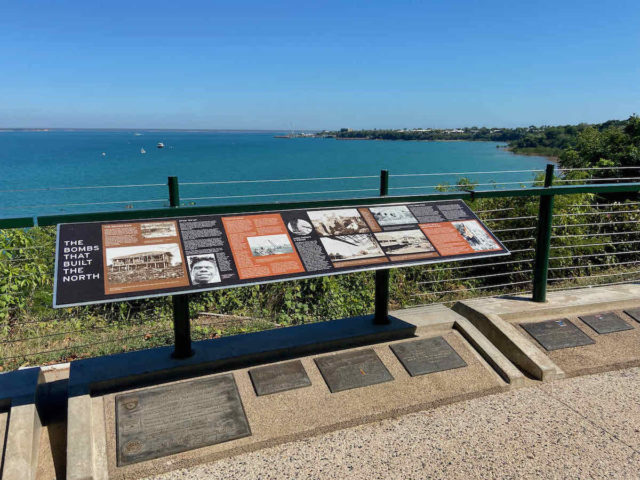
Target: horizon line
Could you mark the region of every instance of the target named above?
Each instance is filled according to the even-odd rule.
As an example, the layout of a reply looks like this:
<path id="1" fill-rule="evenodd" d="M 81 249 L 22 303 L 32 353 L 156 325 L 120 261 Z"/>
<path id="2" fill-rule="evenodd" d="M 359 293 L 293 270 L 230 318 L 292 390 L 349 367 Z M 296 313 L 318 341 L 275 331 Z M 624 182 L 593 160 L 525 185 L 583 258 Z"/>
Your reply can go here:
<path id="1" fill-rule="evenodd" d="M 0 127 L 0 131 L 30 131 L 34 132 L 53 131 L 121 131 L 144 132 L 151 132 L 168 131 L 175 132 L 179 131 L 186 132 L 263 132 L 268 133 L 277 132 L 292 131 L 289 129 L 236 129 L 232 128 L 224 129 L 209 129 L 187 128 L 140 128 L 118 127 Z M 293 131 L 311 131 L 318 132 L 322 129 L 297 129 Z"/>

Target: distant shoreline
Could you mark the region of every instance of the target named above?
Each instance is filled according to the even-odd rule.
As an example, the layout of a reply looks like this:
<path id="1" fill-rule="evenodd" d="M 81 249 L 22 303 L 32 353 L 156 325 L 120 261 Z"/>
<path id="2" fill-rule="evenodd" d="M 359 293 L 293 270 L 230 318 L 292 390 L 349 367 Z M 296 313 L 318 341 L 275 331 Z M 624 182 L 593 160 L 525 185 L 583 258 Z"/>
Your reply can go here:
<path id="1" fill-rule="evenodd" d="M 549 161 L 559 166 L 559 157 L 557 156 L 546 155 L 542 153 L 530 152 L 519 152 L 513 151 L 512 147 L 506 146 L 504 147 L 498 147 L 501 149 L 510 153 L 514 155 L 525 156 L 535 156 L 545 158 Z"/>
<path id="2" fill-rule="evenodd" d="M 450 139 L 389 139 L 377 138 L 355 137 L 330 137 L 342 141 L 371 141 L 394 142 L 422 142 L 433 143 L 440 142 L 447 143 L 462 142 L 485 143 L 507 143 L 503 141 L 491 140 Z M 544 158 L 553 163 L 558 165 L 559 157 L 535 152 L 519 152 L 513 151 L 512 147 L 507 144 L 503 146 L 498 146 L 498 148 L 514 155 L 539 157 Z"/>

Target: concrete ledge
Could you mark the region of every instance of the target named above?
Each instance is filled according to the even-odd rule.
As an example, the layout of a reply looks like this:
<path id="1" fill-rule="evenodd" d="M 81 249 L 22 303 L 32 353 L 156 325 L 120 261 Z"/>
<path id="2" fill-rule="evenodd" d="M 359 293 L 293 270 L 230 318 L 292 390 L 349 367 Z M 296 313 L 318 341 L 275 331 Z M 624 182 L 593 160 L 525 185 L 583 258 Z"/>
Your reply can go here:
<path id="1" fill-rule="evenodd" d="M 528 320 L 534 320 L 556 316 L 574 315 L 577 311 L 581 314 L 588 314 L 611 310 L 621 310 L 628 308 L 637 307 L 640 296 L 640 284 L 626 284 L 606 287 L 595 287 L 562 291 L 548 292 L 547 301 L 543 303 L 534 302 L 528 297 L 502 297 L 482 299 L 472 299 L 461 302 L 476 310 L 480 310 L 485 314 L 495 314 L 508 321 L 522 319 L 524 314 Z"/>
<path id="2" fill-rule="evenodd" d="M 457 330 L 504 380 L 513 386 L 522 386 L 525 382 L 525 377 L 485 336 L 464 317 L 458 313 L 442 305 L 429 305 L 391 312 L 394 316 L 416 326 L 416 335 L 427 335 L 431 336 L 444 334 L 453 329 Z"/>
<path id="3" fill-rule="evenodd" d="M 632 352 L 637 345 L 633 332 L 619 337 L 613 335 L 598 335 L 580 322 L 578 316 L 610 311 L 618 312 L 622 316 L 622 310 L 640 306 L 640 283 L 577 289 L 566 291 L 549 292 L 545 303 L 533 302 L 530 298 L 511 296 L 492 298 L 463 300 L 452 308 L 467 318 L 511 361 L 529 375 L 544 381 L 562 377 L 603 371 L 637 365 L 640 361 Z M 566 349 L 550 352 L 543 350 L 518 324 L 522 322 L 532 322 L 567 317 L 587 334 L 596 339 L 597 346 L 579 349 Z"/>
<path id="4" fill-rule="evenodd" d="M 548 381 L 564 377 L 564 372 L 546 356 L 541 352 L 513 326 L 494 313 L 488 313 L 479 309 L 477 302 L 474 307 L 463 300 L 454 305 L 453 310 L 465 317 L 498 349 L 514 364 L 535 378 L 544 381 Z"/>
<path id="5" fill-rule="evenodd" d="M 37 388 L 43 377 L 39 368 L 35 367 L 6 373 L 0 375 L 0 405 L 4 410 L 0 424 L 5 424 L 3 429 L 0 425 L 0 433 L 4 433 L 3 438 L 3 456 L 1 476 L 2 480 L 34 480 L 37 468 L 40 437 L 42 425 L 36 404 Z M 6 429 L 6 433 L 1 431 Z"/>
<path id="6" fill-rule="evenodd" d="M 9 416 L 9 411 L 0 411 L 0 480 L 2 477 L 3 465 L 4 461 L 5 443 L 6 436 Z"/>
<path id="7" fill-rule="evenodd" d="M 108 471 L 106 459 L 106 444 L 105 423 L 103 403 L 103 397 L 92 398 L 89 394 L 69 398 L 68 409 L 69 413 L 67 431 L 67 480 L 108 480 Z"/>
<path id="8" fill-rule="evenodd" d="M 472 346 L 473 346 L 504 380 L 514 387 L 519 387 L 524 385 L 526 381 L 525 377 L 507 357 L 493 344 L 467 319 L 458 315 L 460 317 L 456 321 L 454 328 L 459 331 Z"/>
<path id="9" fill-rule="evenodd" d="M 68 400 L 67 447 L 67 480 L 87 480 L 96 478 L 94 474 L 93 461 L 93 437 L 92 426 L 93 422 L 91 398 L 88 394 L 79 396 L 71 397 Z"/>
<path id="10" fill-rule="evenodd" d="M 425 306 L 415 307 L 391 312 L 391 315 L 414 326 L 416 334 L 427 334 L 434 335 L 446 333 L 452 329 L 460 316 L 448 308 L 443 305 L 427 305 Z"/>

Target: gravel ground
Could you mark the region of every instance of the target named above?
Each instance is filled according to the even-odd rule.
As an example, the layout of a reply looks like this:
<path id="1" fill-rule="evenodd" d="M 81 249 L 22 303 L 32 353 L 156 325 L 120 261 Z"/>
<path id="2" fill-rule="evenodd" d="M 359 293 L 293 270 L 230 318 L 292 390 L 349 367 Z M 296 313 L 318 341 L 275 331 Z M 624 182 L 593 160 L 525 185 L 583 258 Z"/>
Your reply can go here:
<path id="1" fill-rule="evenodd" d="M 164 480 L 209 479 L 419 479 L 442 478 L 451 479 L 594 478 L 640 479 L 640 367 L 613 372 L 574 378 L 485 397 L 359 427 L 348 429 L 191 468 L 171 472 L 155 478 Z"/>

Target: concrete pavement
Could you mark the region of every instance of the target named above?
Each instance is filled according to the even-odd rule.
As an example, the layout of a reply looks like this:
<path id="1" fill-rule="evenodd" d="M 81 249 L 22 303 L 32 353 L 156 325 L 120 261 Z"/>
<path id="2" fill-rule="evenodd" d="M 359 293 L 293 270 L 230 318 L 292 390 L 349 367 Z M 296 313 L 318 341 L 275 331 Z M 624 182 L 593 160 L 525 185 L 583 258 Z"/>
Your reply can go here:
<path id="1" fill-rule="evenodd" d="M 478 398 L 353 428 L 338 431 L 186 469 L 178 470 L 153 478 L 164 480 L 211 479 L 375 479 L 381 478 L 416 479 L 439 478 L 453 479 L 588 478 L 640 479 L 640 367 L 544 383 Z"/>

